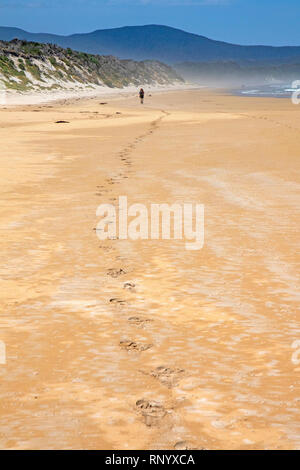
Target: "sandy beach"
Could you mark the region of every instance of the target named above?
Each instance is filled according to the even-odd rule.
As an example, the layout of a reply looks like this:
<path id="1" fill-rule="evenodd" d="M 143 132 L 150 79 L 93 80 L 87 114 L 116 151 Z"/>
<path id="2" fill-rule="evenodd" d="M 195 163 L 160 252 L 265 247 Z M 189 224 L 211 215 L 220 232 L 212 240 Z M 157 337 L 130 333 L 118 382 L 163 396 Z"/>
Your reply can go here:
<path id="1" fill-rule="evenodd" d="M 205 90 L 152 93 L 141 107 L 136 96 L 84 99 L 0 108 L 1 170 L 1 290 L 0 340 L 6 344 L 6 364 L 0 364 L 0 449 L 300 449 L 299 373 L 300 367 L 295 341 L 300 340 L 299 305 L 299 287 L 300 119 L 299 108 L 286 99 L 243 98 Z M 96 208 L 103 203 L 116 203 L 120 195 L 127 195 L 129 203 L 197 203 L 205 205 L 205 245 L 201 251 L 187 251 L 181 240 L 98 240 Z"/>

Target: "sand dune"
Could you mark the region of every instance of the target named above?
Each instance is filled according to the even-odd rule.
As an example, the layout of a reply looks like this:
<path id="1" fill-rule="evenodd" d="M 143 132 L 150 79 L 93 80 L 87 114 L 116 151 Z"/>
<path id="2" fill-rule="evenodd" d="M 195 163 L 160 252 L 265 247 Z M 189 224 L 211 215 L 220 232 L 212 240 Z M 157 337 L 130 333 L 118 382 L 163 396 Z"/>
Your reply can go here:
<path id="1" fill-rule="evenodd" d="M 100 98 L 0 109 L 1 167 L 1 300 L 0 339 L 6 343 L 7 365 L 0 365 L 0 448 L 7 449 L 300 449 L 299 366 L 293 359 L 294 341 L 300 340 L 299 307 L 299 141 L 300 119 L 298 107 L 285 100 L 232 97 L 207 91 L 154 92 L 142 108 L 134 96 L 115 97 L 102 106 Z M 155 240 L 151 241 L 112 240 L 100 241 L 96 235 L 96 207 L 102 203 L 115 203 L 120 195 L 126 195 L 131 203 L 205 203 L 205 246 L 200 252 L 185 251 L 184 241 Z"/>

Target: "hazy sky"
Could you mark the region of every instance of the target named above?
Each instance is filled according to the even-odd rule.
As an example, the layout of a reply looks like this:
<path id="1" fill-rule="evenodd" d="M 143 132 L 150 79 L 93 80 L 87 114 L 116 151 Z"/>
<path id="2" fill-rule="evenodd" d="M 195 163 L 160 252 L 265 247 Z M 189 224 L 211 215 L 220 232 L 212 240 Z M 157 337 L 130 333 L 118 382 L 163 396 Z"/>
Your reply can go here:
<path id="1" fill-rule="evenodd" d="M 86 32 L 94 30 L 129 25 L 156 24 L 163 24 L 179 28 L 213 38 L 230 42 L 246 44 L 291 45 L 300 45 L 300 0 L 0 0 L 0 26 L 15 26 L 34 32 L 49 32 L 63 34 L 70 34 L 74 32 Z"/>

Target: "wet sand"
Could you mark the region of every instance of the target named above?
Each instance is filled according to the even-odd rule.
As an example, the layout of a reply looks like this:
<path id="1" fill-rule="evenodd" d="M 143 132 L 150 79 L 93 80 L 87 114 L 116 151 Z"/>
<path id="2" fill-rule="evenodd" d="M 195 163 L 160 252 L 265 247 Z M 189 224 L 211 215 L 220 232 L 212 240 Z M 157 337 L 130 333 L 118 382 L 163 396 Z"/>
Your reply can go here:
<path id="1" fill-rule="evenodd" d="M 7 364 L 0 366 L 0 449 L 300 449 L 299 377 L 300 367 L 293 359 L 293 342 L 300 339 L 299 306 L 299 192 L 300 110 L 288 100 L 233 97 L 206 91 L 154 93 L 142 108 L 136 98 L 109 99 L 107 106 L 99 103 L 104 99 L 95 99 L 0 109 L 1 167 L 1 297 L 0 338 L 7 347 Z M 164 241 L 99 240 L 96 235 L 96 209 L 100 203 L 115 203 L 120 195 L 127 195 L 129 203 L 205 203 L 205 247 L 199 252 L 185 250 L 185 241 Z M 56 124 L 59 119 L 68 123 Z"/>

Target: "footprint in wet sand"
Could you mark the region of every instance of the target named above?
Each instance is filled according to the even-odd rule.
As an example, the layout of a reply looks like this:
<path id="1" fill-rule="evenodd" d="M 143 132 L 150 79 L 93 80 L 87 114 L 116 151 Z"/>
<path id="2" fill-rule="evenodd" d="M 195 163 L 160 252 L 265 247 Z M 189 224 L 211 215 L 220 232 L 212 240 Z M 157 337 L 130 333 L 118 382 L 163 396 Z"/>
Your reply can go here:
<path id="1" fill-rule="evenodd" d="M 122 349 L 124 349 L 128 351 L 142 352 L 147 350 L 153 347 L 153 344 L 140 343 L 128 340 L 124 340 L 119 343 Z"/>
<path id="2" fill-rule="evenodd" d="M 138 411 L 143 418 L 146 425 L 150 427 L 158 425 L 165 416 L 167 412 L 161 403 L 154 401 L 150 401 L 143 399 L 136 401 L 136 407 Z"/>
<path id="3" fill-rule="evenodd" d="M 124 286 L 124 289 L 132 291 L 134 290 L 136 286 L 135 285 L 133 282 L 125 282 L 123 288 Z"/>
<path id="4" fill-rule="evenodd" d="M 117 307 L 122 307 L 127 305 L 127 302 L 123 300 L 116 298 L 111 298 L 109 302 L 114 305 L 119 306 Z"/>
<path id="5" fill-rule="evenodd" d="M 169 388 L 175 387 L 179 383 L 185 372 L 185 369 L 175 368 L 174 369 L 162 366 L 160 366 L 151 371 L 150 375 L 159 380 L 161 384 L 165 385 Z"/>
<path id="6" fill-rule="evenodd" d="M 154 320 L 146 318 L 145 318 L 134 316 L 129 318 L 128 317 L 128 322 L 133 325 L 137 326 L 144 327 L 148 324 Z"/>
<path id="7" fill-rule="evenodd" d="M 118 269 L 110 269 L 107 271 L 107 275 L 112 277 L 113 278 L 118 278 L 118 277 L 126 274 L 126 271 L 121 268 L 122 269 L 116 270 Z"/>
<path id="8" fill-rule="evenodd" d="M 174 445 L 174 449 L 177 450 L 198 450 L 194 445 L 187 441 L 179 441 Z M 203 450 L 205 449 L 201 449 L 199 450 Z"/>
<path id="9" fill-rule="evenodd" d="M 110 246 L 108 246 L 100 245 L 99 248 L 106 252 L 110 252 L 114 250 L 114 248 Z"/>

